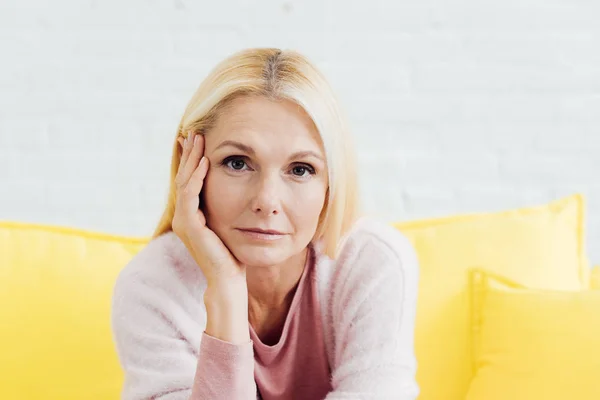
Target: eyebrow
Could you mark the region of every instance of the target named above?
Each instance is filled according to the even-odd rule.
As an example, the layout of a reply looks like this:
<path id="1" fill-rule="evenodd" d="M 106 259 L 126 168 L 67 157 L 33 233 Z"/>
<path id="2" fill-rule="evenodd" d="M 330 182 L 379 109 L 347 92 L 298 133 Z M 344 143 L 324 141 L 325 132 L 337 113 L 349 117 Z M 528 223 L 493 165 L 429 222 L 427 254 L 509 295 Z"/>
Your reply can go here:
<path id="1" fill-rule="evenodd" d="M 253 156 L 256 154 L 253 148 L 249 146 L 239 142 L 230 140 L 225 140 L 217 146 L 215 150 L 228 146 L 236 148 L 248 154 Z M 291 155 L 290 159 L 306 157 L 311 156 L 323 162 L 324 162 L 324 158 L 317 153 L 310 151 L 300 151 Z"/>

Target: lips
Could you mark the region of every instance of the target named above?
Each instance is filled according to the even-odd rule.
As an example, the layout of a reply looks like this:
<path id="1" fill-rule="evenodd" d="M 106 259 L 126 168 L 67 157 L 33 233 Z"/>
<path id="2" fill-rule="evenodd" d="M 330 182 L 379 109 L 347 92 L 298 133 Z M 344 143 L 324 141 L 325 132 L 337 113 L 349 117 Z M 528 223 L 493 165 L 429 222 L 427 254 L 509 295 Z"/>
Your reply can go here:
<path id="1" fill-rule="evenodd" d="M 240 228 L 238 229 L 244 231 L 248 232 L 252 232 L 261 234 L 280 235 L 284 235 L 284 233 L 279 231 L 270 229 L 254 228 Z"/>
<path id="2" fill-rule="evenodd" d="M 262 243 L 274 243 L 284 238 L 286 234 L 276 230 L 271 229 L 253 228 L 238 228 L 238 230 L 243 236 L 249 240 Z"/>

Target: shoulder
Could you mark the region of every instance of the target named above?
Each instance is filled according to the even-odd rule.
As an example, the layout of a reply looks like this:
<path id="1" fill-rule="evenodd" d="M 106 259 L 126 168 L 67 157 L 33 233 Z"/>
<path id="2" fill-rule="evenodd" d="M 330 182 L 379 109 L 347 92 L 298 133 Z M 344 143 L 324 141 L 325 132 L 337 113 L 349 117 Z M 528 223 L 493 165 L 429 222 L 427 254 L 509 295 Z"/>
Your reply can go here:
<path id="1" fill-rule="evenodd" d="M 416 368 L 413 345 L 413 335 L 416 311 L 416 302 L 418 267 L 415 252 L 410 242 L 403 234 L 384 222 L 368 218 L 358 220 L 339 246 L 338 258 L 332 260 L 331 277 L 326 288 L 322 291 L 325 301 L 323 305 L 326 346 L 332 371 L 332 384 L 335 389 L 350 387 L 369 392 L 379 398 L 415 398 L 414 372 Z"/>
<path id="2" fill-rule="evenodd" d="M 408 238 L 390 224 L 370 217 L 364 217 L 356 221 L 351 231 L 344 238 L 340 244 L 339 253 L 337 260 L 338 266 L 346 266 L 347 262 L 352 262 L 352 271 L 362 267 L 381 272 L 400 272 L 411 275 L 418 274 L 418 262 L 415 250 Z"/>
<path id="3" fill-rule="evenodd" d="M 363 217 L 357 221 L 340 243 L 337 257 L 334 261 L 321 254 L 317 272 L 319 280 L 321 294 L 331 308 L 335 308 L 353 299 L 357 301 L 368 297 L 375 290 L 380 290 L 387 286 L 401 297 L 414 297 L 417 290 L 419 274 L 419 268 L 416 252 L 411 242 L 398 230 L 386 222 L 368 217 Z"/>
<path id="4" fill-rule="evenodd" d="M 181 241 L 172 233 L 167 233 L 152 240 L 128 262 L 117 278 L 113 291 L 110 320 L 112 335 L 118 357 L 125 374 L 122 398 L 155 398 L 156 394 L 180 391 L 182 387 L 191 387 L 197 362 L 197 354 L 206 320 L 206 315 L 203 302 L 202 275 Z"/>
<path id="5" fill-rule="evenodd" d="M 113 292 L 113 307 L 125 307 L 132 302 L 140 302 L 144 303 L 157 301 L 160 299 L 171 298 L 181 302 L 191 294 L 200 299 L 205 285 L 205 280 L 200 268 L 196 264 L 185 246 L 173 232 L 168 232 L 152 240 L 129 261 L 120 272 L 116 280 Z"/>

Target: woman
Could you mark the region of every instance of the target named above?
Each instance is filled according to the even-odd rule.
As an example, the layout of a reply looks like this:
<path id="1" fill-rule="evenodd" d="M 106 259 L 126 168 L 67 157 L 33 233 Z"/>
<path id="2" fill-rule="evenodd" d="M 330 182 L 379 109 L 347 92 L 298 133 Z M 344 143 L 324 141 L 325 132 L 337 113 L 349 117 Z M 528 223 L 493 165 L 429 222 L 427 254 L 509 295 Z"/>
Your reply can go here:
<path id="1" fill-rule="evenodd" d="M 173 150 L 170 194 L 167 207 L 151 242 L 121 271 L 113 294 L 112 327 L 119 357 L 125 373 L 123 399 L 374 399 L 415 399 L 418 393 L 413 338 L 418 272 L 416 256 L 408 241 L 390 225 L 357 216 L 357 180 L 350 138 L 328 84 L 316 68 L 299 53 L 274 49 L 249 49 L 230 56 L 212 71 L 193 96 L 182 118 Z"/>

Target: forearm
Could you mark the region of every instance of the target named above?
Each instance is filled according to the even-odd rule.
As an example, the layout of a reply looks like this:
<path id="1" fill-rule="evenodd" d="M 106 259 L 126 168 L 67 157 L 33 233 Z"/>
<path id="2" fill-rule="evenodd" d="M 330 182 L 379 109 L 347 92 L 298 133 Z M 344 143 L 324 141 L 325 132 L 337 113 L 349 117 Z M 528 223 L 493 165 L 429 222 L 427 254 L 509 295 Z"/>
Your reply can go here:
<path id="1" fill-rule="evenodd" d="M 244 344 L 250 341 L 248 321 L 248 296 L 246 282 L 238 284 L 213 284 L 207 288 L 204 296 L 204 300 L 207 313 L 207 321 L 205 333 L 217 339 L 234 344 Z"/>
<path id="2" fill-rule="evenodd" d="M 196 400 L 212 399 L 251 400 L 256 399 L 256 386 L 254 380 L 254 364 L 253 345 L 249 335 L 247 301 L 247 290 L 242 287 L 219 287 L 209 286 L 204 296 L 207 313 L 207 325 L 201 341 L 196 374 L 191 399 Z"/>

